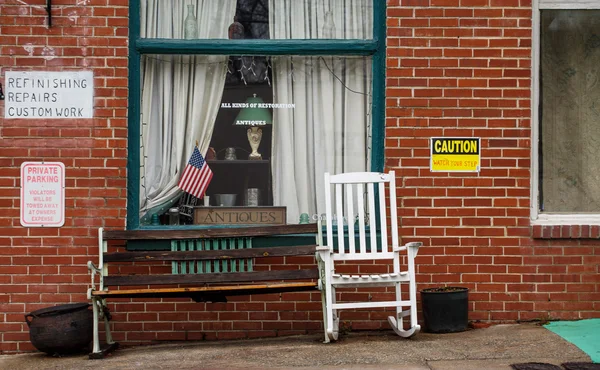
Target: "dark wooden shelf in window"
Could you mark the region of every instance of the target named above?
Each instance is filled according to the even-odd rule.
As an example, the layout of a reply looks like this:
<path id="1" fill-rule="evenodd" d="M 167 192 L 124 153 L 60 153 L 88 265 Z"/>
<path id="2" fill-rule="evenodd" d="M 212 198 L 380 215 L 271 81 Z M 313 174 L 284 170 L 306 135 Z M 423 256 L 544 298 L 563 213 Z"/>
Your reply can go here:
<path id="1" fill-rule="evenodd" d="M 205 161 L 210 165 L 208 166 L 219 165 L 248 165 L 257 164 L 255 165 L 264 164 L 262 165 L 270 164 L 270 160 L 243 160 L 238 159 L 234 160 L 209 160 Z"/>
<path id="2" fill-rule="evenodd" d="M 268 159 L 257 160 L 241 159 L 232 160 L 218 159 L 206 160 L 214 175 L 206 194 L 210 196 L 220 193 L 233 193 L 238 195 L 236 206 L 243 206 L 247 188 L 256 188 L 260 189 L 261 195 L 261 202 L 260 206 L 272 206 L 273 202 L 272 195 L 272 188 L 270 160 Z"/>

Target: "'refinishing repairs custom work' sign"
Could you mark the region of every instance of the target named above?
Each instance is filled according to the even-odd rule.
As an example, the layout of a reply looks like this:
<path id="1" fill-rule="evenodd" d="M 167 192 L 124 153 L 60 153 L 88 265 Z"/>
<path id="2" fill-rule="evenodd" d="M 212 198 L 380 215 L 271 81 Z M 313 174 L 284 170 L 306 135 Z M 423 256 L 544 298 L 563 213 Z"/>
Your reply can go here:
<path id="1" fill-rule="evenodd" d="M 88 71 L 51 72 L 41 71 L 22 72 L 15 71 L 6 71 L 5 76 L 5 119 L 80 119 L 93 118 L 94 91 L 93 80 L 93 73 Z"/>
<path id="2" fill-rule="evenodd" d="M 480 168 L 480 138 L 439 137 L 441 138 L 431 138 L 431 152 L 430 167 L 432 172 L 479 172 Z"/>
<path id="3" fill-rule="evenodd" d="M 63 163 L 59 162 L 24 162 L 21 166 L 21 190 L 20 221 L 22 226 L 27 227 L 60 227 L 64 225 L 65 219 L 65 167 Z"/>

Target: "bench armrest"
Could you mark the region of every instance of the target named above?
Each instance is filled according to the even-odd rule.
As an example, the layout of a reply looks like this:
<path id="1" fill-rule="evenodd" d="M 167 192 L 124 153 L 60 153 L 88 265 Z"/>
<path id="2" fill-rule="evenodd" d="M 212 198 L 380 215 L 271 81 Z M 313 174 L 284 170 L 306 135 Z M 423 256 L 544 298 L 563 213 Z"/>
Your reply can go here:
<path id="1" fill-rule="evenodd" d="M 88 261 L 87 264 L 88 270 L 90 271 L 91 279 L 90 289 L 88 289 L 88 295 L 91 295 L 90 291 L 92 290 L 96 290 L 95 275 L 97 274 L 102 277 L 102 272 L 92 261 Z M 92 297 L 87 297 L 90 298 Z"/>
<path id="2" fill-rule="evenodd" d="M 88 270 L 89 270 L 93 273 L 100 273 L 100 269 L 97 267 L 96 266 L 92 261 L 88 261 L 87 264 Z"/>
<path id="3" fill-rule="evenodd" d="M 316 249 L 315 256 L 317 260 L 318 264 L 320 264 L 326 261 L 331 261 L 332 257 L 331 257 L 333 253 L 329 247 L 325 246 L 317 246 Z"/>

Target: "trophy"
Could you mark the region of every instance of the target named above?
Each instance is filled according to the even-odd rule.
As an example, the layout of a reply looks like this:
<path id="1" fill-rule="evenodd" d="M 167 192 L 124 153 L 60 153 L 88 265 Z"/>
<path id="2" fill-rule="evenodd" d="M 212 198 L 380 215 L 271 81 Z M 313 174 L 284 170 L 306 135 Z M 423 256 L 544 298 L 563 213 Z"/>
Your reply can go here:
<path id="1" fill-rule="evenodd" d="M 247 130 L 247 134 L 250 146 L 252 151 L 248 159 L 253 160 L 258 160 L 262 159 L 262 155 L 258 151 L 262 136 L 262 128 L 254 126 Z"/>

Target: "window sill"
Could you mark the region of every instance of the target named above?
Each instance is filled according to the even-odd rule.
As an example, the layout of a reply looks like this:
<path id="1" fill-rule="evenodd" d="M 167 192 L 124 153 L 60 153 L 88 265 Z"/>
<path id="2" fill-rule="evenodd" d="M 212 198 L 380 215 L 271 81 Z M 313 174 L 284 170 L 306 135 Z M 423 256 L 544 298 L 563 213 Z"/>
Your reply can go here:
<path id="1" fill-rule="evenodd" d="M 531 226 L 532 232 L 532 238 L 537 239 L 600 239 L 600 225 L 567 225 L 549 224 L 543 223 L 545 224 L 535 224 Z"/>

